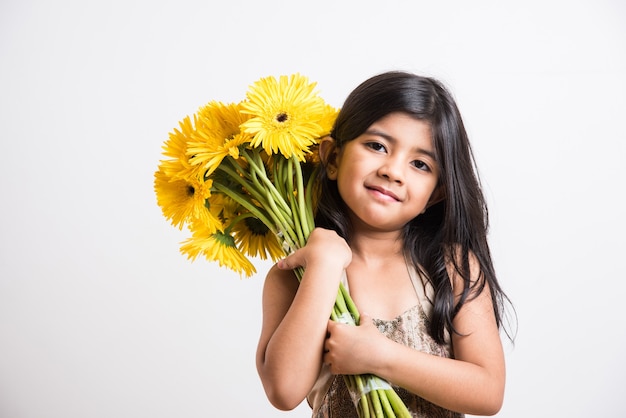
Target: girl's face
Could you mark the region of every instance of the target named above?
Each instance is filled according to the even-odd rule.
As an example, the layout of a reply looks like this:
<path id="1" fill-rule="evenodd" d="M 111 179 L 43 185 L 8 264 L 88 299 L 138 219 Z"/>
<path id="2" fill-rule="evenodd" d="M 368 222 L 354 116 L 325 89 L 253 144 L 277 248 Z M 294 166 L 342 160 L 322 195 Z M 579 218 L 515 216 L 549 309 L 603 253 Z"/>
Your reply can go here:
<path id="1" fill-rule="evenodd" d="M 425 121 L 417 120 L 404 113 L 391 113 L 371 125 L 364 134 L 345 144 L 337 154 L 334 163 L 329 166 L 328 174 L 330 178 L 337 181 L 339 193 L 351 211 L 351 218 L 356 229 L 362 227 L 378 231 L 398 231 L 406 224 L 425 210 L 437 185 L 439 169 L 435 159 L 430 124 Z"/>

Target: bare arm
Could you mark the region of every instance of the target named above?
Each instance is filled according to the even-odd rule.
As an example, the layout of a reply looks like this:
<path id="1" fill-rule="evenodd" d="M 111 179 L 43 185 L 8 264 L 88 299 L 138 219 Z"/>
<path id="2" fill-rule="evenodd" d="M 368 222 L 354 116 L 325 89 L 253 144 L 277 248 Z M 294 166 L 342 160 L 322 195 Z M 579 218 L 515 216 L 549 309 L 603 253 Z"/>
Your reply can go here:
<path id="1" fill-rule="evenodd" d="M 285 410 L 293 409 L 307 396 L 317 379 L 322 363 L 323 344 L 326 336 L 328 319 L 336 297 L 341 275 L 351 259 L 351 253 L 346 243 L 332 231 L 317 229 L 312 233 L 306 246 L 278 263 L 282 270 L 275 265 L 270 271 L 266 279 L 263 295 L 263 316 L 262 329 L 257 351 L 257 369 L 269 400 L 275 407 Z M 297 266 L 305 266 L 305 273 L 299 285 L 291 269 Z"/>
<path id="2" fill-rule="evenodd" d="M 489 288 L 485 287 L 482 293 L 464 305 L 455 318 L 454 325 L 463 335 L 452 334 L 455 359 L 443 358 L 418 351 L 388 339 L 378 331 L 369 318 L 362 318 L 360 327 L 351 327 L 343 324 L 329 323 L 328 327 L 331 337 L 327 340 L 324 361 L 331 364 L 331 372 L 339 374 L 350 374 L 373 373 L 447 409 L 475 415 L 491 415 L 497 413 L 501 407 L 504 395 L 505 375 L 504 356 L 498 328 L 496 324 Z M 461 286 L 456 280 L 455 287 Z"/>

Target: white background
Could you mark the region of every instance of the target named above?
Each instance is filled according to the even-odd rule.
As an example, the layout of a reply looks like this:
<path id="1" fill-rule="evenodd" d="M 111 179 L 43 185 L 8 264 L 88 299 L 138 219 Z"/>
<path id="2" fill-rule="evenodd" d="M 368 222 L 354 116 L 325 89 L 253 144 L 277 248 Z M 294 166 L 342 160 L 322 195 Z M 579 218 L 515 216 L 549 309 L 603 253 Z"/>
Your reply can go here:
<path id="1" fill-rule="evenodd" d="M 311 413 L 305 403 L 291 413 L 277 411 L 268 404 L 256 373 L 253 356 L 260 327 L 260 294 L 267 263 L 258 263 L 259 274 L 247 280 L 200 259 L 193 264 L 178 252 L 179 242 L 188 236 L 167 224 L 154 200 L 153 177 L 165 138 L 180 120 L 210 100 L 240 101 L 249 85 L 260 77 L 300 72 L 316 82 L 323 97 L 338 108 L 355 85 L 382 70 L 401 69 L 437 77 L 446 83 L 456 96 L 473 143 L 491 212 L 491 245 L 500 279 L 515 304 L 520 321 L 515 347 L 507 343 L 508 383 L 501 417 L 625 417 L 626 327 L 624 309 L 624 198 L 626 122 L 626 4 L 619 0 L 497 2 L 493 1 L 220 1 L 71 1 L 1 0 L 0 17 L 0 418 L 84 418 L 307 417 Z"/>

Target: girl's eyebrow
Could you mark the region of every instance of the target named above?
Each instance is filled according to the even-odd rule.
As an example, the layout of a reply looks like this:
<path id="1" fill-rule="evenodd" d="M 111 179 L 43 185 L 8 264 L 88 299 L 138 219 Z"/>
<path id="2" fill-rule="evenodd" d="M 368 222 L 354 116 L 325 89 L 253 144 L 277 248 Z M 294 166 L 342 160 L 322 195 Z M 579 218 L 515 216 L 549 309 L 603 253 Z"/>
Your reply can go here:
<path id="1" fill-rule="evenodd" d="M 369 129 L 364 133 L 373 136 L 378 136 L 383 138 L 393 145 L 398 141 L 394 137 L 384 132 L 380 131 L 376 129 Z M 415 151 L 421 154 L 424 154 L 436 161 L 434 152 L 425 149 L 420 147 L 415 147 Z"/>
<path id="2" fill-rule="evenodd" d="M 391 142 L 396 142 L 394 138 L 390 135 L 381 131 L 374 129 L 369 129 L 364 133 L 370 135 L 383 137 L 385 139 Z"/>

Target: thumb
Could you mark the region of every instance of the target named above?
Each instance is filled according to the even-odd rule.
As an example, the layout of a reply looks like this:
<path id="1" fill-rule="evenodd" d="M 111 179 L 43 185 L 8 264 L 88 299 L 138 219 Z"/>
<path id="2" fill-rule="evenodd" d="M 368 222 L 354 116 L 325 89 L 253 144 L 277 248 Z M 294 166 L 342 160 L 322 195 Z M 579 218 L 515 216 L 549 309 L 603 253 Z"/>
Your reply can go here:
<path id="1" fill-rule="evenodd" d="M 277 265 L 279 269 L 284 270 L 291 270 L 296 268 L 300 266 L 301 264 L 297 261 L 297 257 L 293 253 L 289 255 L 282 259 L 278 260 Z"/>

